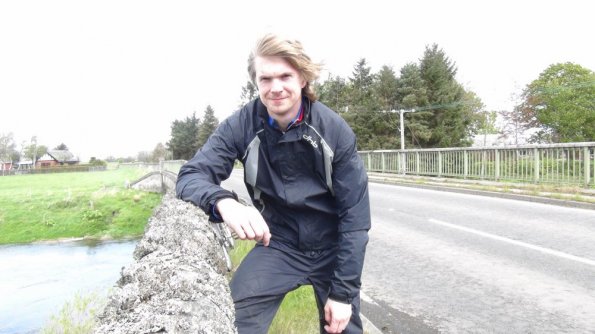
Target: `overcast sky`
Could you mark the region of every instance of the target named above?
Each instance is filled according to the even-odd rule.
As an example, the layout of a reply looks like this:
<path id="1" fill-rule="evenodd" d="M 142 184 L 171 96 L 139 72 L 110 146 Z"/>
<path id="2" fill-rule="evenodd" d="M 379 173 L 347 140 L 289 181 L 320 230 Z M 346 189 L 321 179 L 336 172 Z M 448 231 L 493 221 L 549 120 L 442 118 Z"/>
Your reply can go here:
<path id="1" fill-rule="evenodd" d="M 550 65 L 559 62 L 573 62 L 595 71 L 594 15 L 595 7 L 592 1 L 563 0 L 555 1 L 446 1 L 442 0 L 412 1 L 246 1 L 130 1 L 123 0 L 74 1 L 1 1 L 0 7 L 0 134 L 12 132 L 18 145 L 36 135 L 39 143 L 52 148 L 63 142 L 84 161 L 93 156 L 135 156 L 140 151 L 151 151 L 157 143 L 169 141 L 171 122 L 191 115 L 195 110 L 200 118 L 207 105 L 211 105 L 221 121 L 237 108 L 241 89 L 247 79 L 246 58 L 257 37 L 266 32 L 277 32 L 300 39 L 314 60 L 324 62 L 326 71 L 347 78 L 358 59 L 364 57 L 375 72 L 383 65 L 392 66 L 396 73 L 408 62 L 419 62 L 426 46 L 436 43 L 458 67 L 457 80 L 480 97 L 489 110 L 510 109 L 514 103 L 513 97 Z"/>

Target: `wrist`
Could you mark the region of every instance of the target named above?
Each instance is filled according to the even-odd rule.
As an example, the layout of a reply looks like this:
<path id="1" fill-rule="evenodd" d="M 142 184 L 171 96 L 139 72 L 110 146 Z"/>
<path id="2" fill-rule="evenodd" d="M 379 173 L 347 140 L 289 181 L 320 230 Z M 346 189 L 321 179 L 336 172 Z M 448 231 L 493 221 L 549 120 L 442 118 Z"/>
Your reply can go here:
<path id="1" fill-rule="evenodd" d="M 219 223 L 223 222 L 224 218 L 224 214 L 221 213 L 230 209 L 225 208 L 228 204 L 228 202 L 233 201 L 235 202 L 237 198 L 236 192 L 223 192 L 222 194 L 218 194 L 214 199 L 210 200 L 208 206 L 205 210 L 206 213 L 209 214 L 209 220 L 212 222 Z M 221 201 L 224 205 L 219 205 Z"/>
<path id="2" fill-rule="evenodd" d="M 328 298 L 329 299 L 335 302 L 341 303 L 344 304 L 351 304 L 352 300 L 353 299 L 345 296 L 343 296 L 334 294 L 330 294 Z"/>
<path id="3" fill-rule="evenodd" d="M 221 212 L 225 211 L 229 208 L 233 207 L 234 206 L 239 203 L 234 199 L 232 198 L 222 198 L 216 202 L 214 206 L 216 211 L 220 214 Z"/>

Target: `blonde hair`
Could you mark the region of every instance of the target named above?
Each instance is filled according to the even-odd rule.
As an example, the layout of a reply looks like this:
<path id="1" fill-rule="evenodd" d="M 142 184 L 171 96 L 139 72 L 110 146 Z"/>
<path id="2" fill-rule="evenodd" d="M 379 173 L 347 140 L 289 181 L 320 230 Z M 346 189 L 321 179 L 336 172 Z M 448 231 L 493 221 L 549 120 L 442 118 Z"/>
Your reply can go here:
<path id="1" fill-rule="evenodd" d="M 302 44 L 296 40 L 285 39 L 273 34 L 267 34 L 258 40 L 255 47 L 248 57 L 248 72 L 253 83 L 256 85 L 256 73 L 254 61 L 256 57 L 267 57 L 272 56 L 281 57 L 287 60 L 291 66 L 295 68 L 302 76 L 307 83 L 302 90 L 302 94 L 313 102 L 317 100 L 316 94 L 312 86 L 314 82 L 318 77 L 322 65 L 312 61 L 309 56 L 305 54 Z"/>

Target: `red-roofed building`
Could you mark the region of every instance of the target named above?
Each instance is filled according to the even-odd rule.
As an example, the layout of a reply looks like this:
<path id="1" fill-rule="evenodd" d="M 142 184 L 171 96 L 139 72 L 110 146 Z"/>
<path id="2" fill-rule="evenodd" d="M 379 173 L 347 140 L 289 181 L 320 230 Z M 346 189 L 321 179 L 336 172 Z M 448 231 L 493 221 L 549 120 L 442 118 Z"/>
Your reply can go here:
<path id="1" fill-rule="evenodd" d="M 36 161 L 36 168 L 45 167 L 50 167 L 68 165 L 75 165 L 79 163 L 79 159 L 70 152 L 66 150 L 50 150 Z"/>

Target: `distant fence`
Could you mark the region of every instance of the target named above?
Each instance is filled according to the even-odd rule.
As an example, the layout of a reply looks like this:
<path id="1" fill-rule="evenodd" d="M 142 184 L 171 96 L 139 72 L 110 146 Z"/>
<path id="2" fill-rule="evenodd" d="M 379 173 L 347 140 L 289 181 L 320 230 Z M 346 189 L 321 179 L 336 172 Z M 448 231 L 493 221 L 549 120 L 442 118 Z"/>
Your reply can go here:
<path id="1" fill-rule="evenodd" d="M 372 172 L 395 173 L 406 175 L 411 175 L 501 181 L 509 181 L 527 183 L 560 184 L 575 185 L 586 187 L 595 187 L 595 142 L 516 146 L 512 147 L 426 149 L 363 151 L 359 152 L 368 171 Z"/>
<path id="2" fill-rule="evenodd" d="M 0 172 L 0 175 L 6 176 L 11 175 L 34 174 L 43 174 L 58 173 L 81 172 L 105 171 L 107 166 L 78 165 L 70 165 L 68 166 L 39 167 L 38 168 L 24 169 L 18 169 L 4 170 Z"/>

